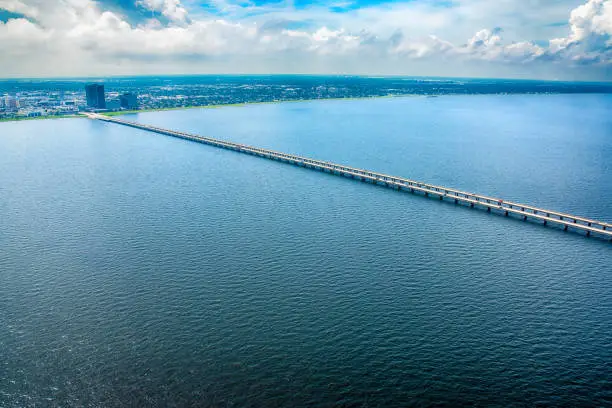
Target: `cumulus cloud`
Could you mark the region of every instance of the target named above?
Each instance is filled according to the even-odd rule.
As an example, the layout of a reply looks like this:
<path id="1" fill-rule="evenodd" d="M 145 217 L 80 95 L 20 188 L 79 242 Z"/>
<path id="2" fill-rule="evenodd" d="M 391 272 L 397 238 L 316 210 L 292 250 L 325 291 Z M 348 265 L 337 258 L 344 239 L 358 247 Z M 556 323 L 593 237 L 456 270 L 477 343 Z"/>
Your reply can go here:
<path id="1" fill-rule="evenodd" d="M 6 10 L 10 12 L 16 13 L 31 17 L 36 17 L 38 14 L 38 9 L 35 7 L 28 4 L 24 1 L 18 0 L 0 0 L 0 9 Z"/>
<path id="2" fill-rule="evenodd" d="M 180 0 L 138 0 L 137 4 L 142 6 L 152 11 L 156 11 L 160 12 L 171 21 L 181 23 L 185 22 L 187 19 L 188 12 L 182 5 Z"/>
<path id="3" fill-rule="evenodd" d="M 481 29 L 461 41 L 444 39 L 435 33 L 414 34 L 440 30 L 449 24 L 449 11 L 434 10 L 429 16 L 423 5 L 415 6 L 406 5 L 387 10 L 369 8 L 351 13 L 332 13 L 316 8 L 308 11 L 308 19 L 299 19 L 295 11 L 278 8 L 268 17 L 234 19 L 224 16 L 189 12 L 181 0 L 133 0 L 133 5 L 152 11 L 152 18 L 137 24 L 129 23 L 120 10 L 110 11 L 102 0 L 0 0 L 0 8 L 23 16 L 0 24 L 0 75 L 72 75 L 171 72 L 217 72 L 282 71 L 288 66 L 300 72 L 313 71 L 321 67 L 335 71 L 364 72 L 360 67 L 391 67 L 384 72 L 412 74 L 426 73 L 405 71 L 410 61 L 429 61 L 431 67 L 435 64 L 462 63 L 504 64 L 508 66 L 528 66 L 538 64 L 555 64 L 560 67 L 589 66 L 609 67 L 612 59 L 612 0 L 589 0 L 569 13 L 568 35 L 550 40 L 548 46 L 524 40 L 506 42 L 503 28 Z M 302 22 L 290 30 L 283 24 L 270 24 L 276 21 Z"/>
<path id="4" fill-rule="evenodd" d="M 501 28 L 497 28 L 492 31 L 484 29 L 476 33 L 468 42 L 467 46 L 469 49 L 476 50 L 485 48 L 489 47 L 493 47 L 501 43 L 501 38 L 498 34 L 501 32 Z"/>
<path id="5" fill-rule="evenodd" d="M 578 7 L 572 11 L 569 21 L 570 27 L 570 34 L 566 37 L 554 39 L 550 41 L 550 53 L 560 57 L 570 58 L 575 61 L 590 62 L 598 62 L 610 64 L 612 61 L 612 0 L 589 0 L 587 3 Z"/>
<path id="6" fill-rule="evenodd" d="M 11 45 L 16 52 L 24 53 L 28 53 L 32 47 L 45 42 L 51 37 L 51 33 L 40 28 L 40 27 L 26 19 L 12 19 L 5 23 L 0 22 L 0 38 L 2 39 L 2 43 Z"/>

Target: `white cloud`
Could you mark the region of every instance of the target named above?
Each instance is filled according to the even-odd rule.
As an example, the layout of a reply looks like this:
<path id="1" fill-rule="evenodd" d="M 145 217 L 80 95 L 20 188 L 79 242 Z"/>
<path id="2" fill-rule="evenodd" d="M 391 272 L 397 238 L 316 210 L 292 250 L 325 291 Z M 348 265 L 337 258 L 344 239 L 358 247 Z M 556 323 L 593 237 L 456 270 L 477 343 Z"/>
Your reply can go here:
<path id="1" fill-rule="evenodd" d="M 180 0 L 138 0 L 137 3 L 152 11 L 156 11 L 160 12 L 169 19 L 174 22 L 182 23 L 186 21 L 188 13 L 186 9 L 182 5 Z"/>
<path id="2" fill-rule="evenodd" d="M 569 19 L 570 33 L 567 37 L 557 38 L 550 41 L 550 53 L 560 58 L 567 58 L 579 63 L 598 63 L 612 65 L 612 0 L 590 0 L 573 10 Z"/>
<path id="3" fill-rule="evenodd" d="M 493 64 L 511 66 L 556 67 L 554 71 L 571 70 L 573 65 L 609 66 L 611 57 L 612 0 L 589 0 L 569 13 L 569 35 L 551 40 L 548 47 L 524 40 L 505 43 L 506 29 L 481 29 L 459 41 L 457 36 L 443 37 L 437 35 L 467 16 L 482 18 L 476 11 L 483 0 L 460 0 L 456 9 L 434 7 L 429 3 L 361 9 L 350 13 L 333 13 L 314 6 L 299 21 L 293 8 L 275 6 L 254 18 L 232 19 L 189 13 L 180 0 L 133 0 L 135 4 L 163 15 L 167 24 L 156 18 L 137 24 L 130 24 L 120 13 L 110 11 L 94 0 L 0 0 L 0 8 L 21 14 L 32 19 L 18 18 L 0 24 L 0 76 L 117 74 L 167 72 L 281 72 L 288 69 L 300 72 L 319 72 L 323 68 L 333 72 L 426 74 L 430 72 L 444 72 L 449 76 L 466 74 L 453 71 L 453 65 Z M 265 24 L 286 21 L 308 22 L 299 28 L 284 28 L 282 24 Z M 509 0 L 500 0 L 499 7 L 514 7 Z M 223 8 L 237 7 L 224 1 Z M 405 71 L 419 67 L 420 71 Z"/>
<path id="4" fill-rule="evenodd" d="M 0 0 L 0 8 L 14 13 L 24 14 L 23 15 L 31 17 L 37 17 L 38 13 L 38 9 L 35 7 L 29 5 L 25 2 L 20 0 Z"/>
<path id="5" fill-rule="evenodd" d="M 468 42 L 467 47 L 472 50 L 479 50 L 485 48 L 498 46 L 501 42 L 501 37 L 497 34 L 499 34 L 499 30 L 492 31 L 487 29 L 483 29 L 476 33 Z"/>
<path id="6" fill-rule="evenodd" d="M 31 47 L 44 43 L 52 36 L 51 32 L 43 30 L 40 27 L 25 19 L 12 19 L 5 23 L 0 22 L 0 37 L 3 45 L 11 45 L 14 51 L 24 53 L 30 52 Z"/>

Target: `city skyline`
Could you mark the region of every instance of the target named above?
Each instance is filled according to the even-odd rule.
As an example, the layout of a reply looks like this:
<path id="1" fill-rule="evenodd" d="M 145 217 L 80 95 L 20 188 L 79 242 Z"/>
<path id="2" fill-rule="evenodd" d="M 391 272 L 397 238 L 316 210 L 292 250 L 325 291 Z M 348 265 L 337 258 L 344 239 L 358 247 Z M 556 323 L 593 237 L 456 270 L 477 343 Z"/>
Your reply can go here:
<path id="1" fill-rule="evenodd" d="M 66 0 L 55 2 L 36 0 L 0 0 L 0 77 L 88 77 L 161 74 L 278 73 L 520 78 L 529 79 L 601 81 L 612 81 L 612 0 L 591 0 L 533 1 L 528 4 L 509 1 L 489 2 L 481 0 L 434 1 L 267 1 L 247 2 L 220 0 L 207 2 L 191 0 Z"/>

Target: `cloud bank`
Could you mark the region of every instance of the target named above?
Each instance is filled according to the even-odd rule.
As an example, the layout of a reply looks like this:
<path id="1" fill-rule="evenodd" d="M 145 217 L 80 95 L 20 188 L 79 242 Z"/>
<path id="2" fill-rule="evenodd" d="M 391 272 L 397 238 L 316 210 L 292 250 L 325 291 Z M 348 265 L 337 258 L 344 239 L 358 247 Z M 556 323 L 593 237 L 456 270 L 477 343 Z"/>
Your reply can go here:
<path id="1" fill-rule="evenodd" d="M 12 17 L 0 22 L 0 77 L 185 73 L 306 73 L 524 77 L 575 79 L 612 80 L 612 0 L 589 0 L 584 4 L 557 6 L 547 5 L 545 0 L 534 0 L 530 5 L 541 3 L 540 9 L 521 10 L 512 0 L 502 0 L 493 3 L 482 0 L 462 0 L 443 6 L 427 1 L 356 7 L 354 3 L 313 3 L 297 9 L 292 2 L 258 6 L 253 3 L 217 0 L 208 8 L 196 7 L 184 0 L 131 0 L 129 9 L 121 2 L 106 0 L 0 0 L 0 9 L 10 13 Z M 558 34 L 548 39 L 521 39 L 521 27 L 531 36 Z M 555 21 L 565 12 L 565 22 Z M 542 18 L 529 17 L 540 11 Z M 490 24 L 487 29 L 476 24 Z M 503 20 L 499 25 L 491 19 Z"/>

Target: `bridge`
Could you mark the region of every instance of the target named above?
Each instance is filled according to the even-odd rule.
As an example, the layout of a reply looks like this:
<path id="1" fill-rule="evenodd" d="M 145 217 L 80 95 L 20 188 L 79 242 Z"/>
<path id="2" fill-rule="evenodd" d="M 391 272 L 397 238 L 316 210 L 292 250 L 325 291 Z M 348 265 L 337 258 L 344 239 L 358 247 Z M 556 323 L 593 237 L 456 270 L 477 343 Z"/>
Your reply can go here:
<path id="1" fill-rule="evenodd" d="M 275 151 L 172 130 L 136 123 L 94 113 L 84 114 L 91 119 L 99 120 L 149 131 L 160 134 L 188 140 L 290 164 L 374 184 L 401 191 L 409 192 L 460 204 L 506 216 L 515 216 L 540 222 L 544 225 L 556 225 L 564 230 L 584 233 L 587 237 L 594 236 L 612 241 L 612 224 L 587 218 L 495 198 L 422 182 L 343 165 Z"/>

